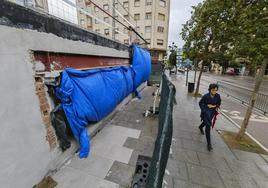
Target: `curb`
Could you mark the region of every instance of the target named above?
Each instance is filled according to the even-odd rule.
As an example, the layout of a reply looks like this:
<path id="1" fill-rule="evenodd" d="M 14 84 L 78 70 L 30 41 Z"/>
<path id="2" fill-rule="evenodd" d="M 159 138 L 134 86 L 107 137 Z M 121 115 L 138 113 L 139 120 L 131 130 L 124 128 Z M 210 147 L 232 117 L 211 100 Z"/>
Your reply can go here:
<path id="1" fill-rule="evenodd" d="M 246 131 L 245 135 L 246 134 L 248 136 L 255 142 L 263 149 L 267 152 L 268 152 L 268 149 L 263 145 L 256 139 L 250 134 Z M 242 127 L 239 125 L 232 119 L 226 114 L 220 110 L 220 113 L 228 120 L 239 129 Z"/>

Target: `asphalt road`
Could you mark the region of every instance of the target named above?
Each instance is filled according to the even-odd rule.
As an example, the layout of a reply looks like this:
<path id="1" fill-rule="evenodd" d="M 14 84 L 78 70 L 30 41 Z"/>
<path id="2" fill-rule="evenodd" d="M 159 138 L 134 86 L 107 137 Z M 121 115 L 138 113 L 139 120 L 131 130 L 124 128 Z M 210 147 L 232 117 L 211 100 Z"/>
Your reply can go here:
<path id="1" fill-rule="evenodd" d="M 217 75 L 209 73 L 204 73 L 202 77 L 203 80 L 207 80 L 211 81 L 212 80 L 215 82 L 219 81 L 223 81 L 228 83 L 240 85 L 241 87 L 245 87 L 249 89 L 253 90 L 255 83 L 255 79 L 251 77 L 243 76 L 237 76 L 221 75 Z M 268 80 L 266 79 L 265 78 L 262 82 L 260 89 L 260 93 L 261 92 L 268 94 Z"/>

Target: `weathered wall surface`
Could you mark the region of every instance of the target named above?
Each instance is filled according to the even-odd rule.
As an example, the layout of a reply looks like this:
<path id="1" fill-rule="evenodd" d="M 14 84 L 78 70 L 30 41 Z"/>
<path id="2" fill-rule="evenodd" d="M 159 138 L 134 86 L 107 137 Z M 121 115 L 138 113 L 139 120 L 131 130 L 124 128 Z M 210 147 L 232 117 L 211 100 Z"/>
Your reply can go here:
<path id="1" fill-rule="evenodd" d="M 1 151 L 0 160 L 0 186 L 7 188 L 28 188 L 39 182 L 46 174 L 49 170 L 54 168 L 60 160 L 59 156 L 64 155 L 68 155 L 68 151 L 63 155 L 58 148 L 51 150 L 46 139 L 47 130 L 42 119 L 42 115 L 40 111 L 40 106 L 39 99 L 36 93 L 35 82 L 35 73 L 34 66 L 30 54 L 30 50 L 50 51 L 68 53 L 72 53 L 93 55 L 119 57 L 127 58 L 129 55 L 127 51 L 117 49 L 80 41 L 75 41 L 62 38 L 52 34 L 30 30 L 20 29 L 13 27 L 0 25 L 0 119 L 1 123 L 0 140 L 0 147 Z"/>

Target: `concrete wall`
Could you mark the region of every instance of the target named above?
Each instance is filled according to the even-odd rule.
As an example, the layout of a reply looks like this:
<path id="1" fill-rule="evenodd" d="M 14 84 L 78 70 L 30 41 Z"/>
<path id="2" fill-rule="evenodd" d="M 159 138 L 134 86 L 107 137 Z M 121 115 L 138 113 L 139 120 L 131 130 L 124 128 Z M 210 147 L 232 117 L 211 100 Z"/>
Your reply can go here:
<path id="1" fill-rule="evenodd" d="M 43 33 L 31 30 L 26 30 L 0 25 L 0 108 L 0 120 L 1 124 L 0 139 L 0 147 L 1 151 L 0 160 L 0 187 L 11 188 L 28 188 L 39 182 L 46 174 L 49 170 L 54 168 L 60 160 L 59 156 L 68 154 L 62 154 L 58 148 L 50 150 L 46 137 L 46 131 L 41 116 L 38 98 L 35 92 L 34 66 L 31 59 L 30 50 L 52 51 L 59 52 L 121 57 L 128 57 L 128 52 L 102 46 L 98 46 L 80 41 L 74 41 L 58 37 L 52 34 Z"/>

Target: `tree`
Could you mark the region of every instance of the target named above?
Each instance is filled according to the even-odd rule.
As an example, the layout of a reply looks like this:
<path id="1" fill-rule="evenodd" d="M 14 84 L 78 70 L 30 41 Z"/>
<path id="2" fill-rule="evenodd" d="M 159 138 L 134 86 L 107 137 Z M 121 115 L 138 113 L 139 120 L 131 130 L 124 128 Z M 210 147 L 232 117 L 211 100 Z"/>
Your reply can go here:
<path id="1" fill-rule="evenodd" d="M 233 49 L 235 53 L 243 57 L 249 58 L 251 63 L 255 65 L 261 65 L 260 71 L 256 78 L 254 89 L 251 95 L 250 102 L 240 130 L 237 136 L 237 139 L 240 140 L 244 135 L 248 126 L 249 120 L 257 98 L 257 94 L 259 90 L 268 62 L 268 10 L 267 12 L 268 4 L 268 0 L 257 0 L 245 1 L 239 0 L 236 5 L 237 13 L 235 17 L 239 24 L 237 27 L 237 31 L 235 35 L 236 40 L 233 41 Z"/>
<path id="2" fill-rule="evenodd" d="M 171 75 L 171 70 L 174 66 L 175 68 L 175 72 L 176 70 L 175 74 L 177 74 L 177 51 L 178 47 L 174 44 L 174 41 L 170 47 L 169 45 L 170 56 L 169 54 L 168 62 L 170 73 Z"/>
<path id="3" fill-rule="evenodd" d="M 237 136 L 237 139 L 241 139 L 245 133 L 251 115 L 267 64 L 268 58 L 268 12 L 267 10 L 268 0 L 205 0 L 203 3 L 193 8 L 191 19 L 185 24 L 182 33 L 182 37 L 185 41 L 185 47 L 190 52 L 194 51 L 195 55 L 200 57 L 204 62 L 208 62 L 212 61 L 221 62 L 225 65 L 229 65 L 229 61 L 239 58 L 250 59 L 250 66 L 255 67 L 257 65 L 261 65 L 261 70 L 257 76 L 255 86 L 251 96 L 250 103 L 240 130 Z M 201 77 L 202 71 L 200 71 L 199 77 Z"/>
<path id="4" fill-rule="evenodd" d="M 177 47 L 174 43 L 174 41 L 170 47 L 169 45 L 169 49 L 170 53 L 168 61 L 171 66 L 176 66 L 177 60 Z"/>
<path id="5" fill-rule="evenodd" d="M 193 7 L 191 18 L 183 26 L 181 34 L 182 37 L 185 42 L 184 49 L 186 51 L 187 57 L 196 62 L 202 61 L 200 73 L 199 75 L 195 92 L 195 95 L 198 95 L 200 82 L 203 71 L 204 66 L 209 66 L 214 59 L 215 62 L 214 54 L 226 54 L 223 50 L 223 44 L 219 41 L 223 41 L 228 38 L 221 37 L 222 31 L 220 26 L 222 26 L 221 19 L 225 18 L 225 14 L 218 14 L 219 11 L 222 11 L 222 9 L 226 9 L 224 1 L 217 4 L 213 0 L 209 1 L 204 1 L 203 3 L 199 3 L 197 6 Z M 222 55 L 222 57 L 228 57 L 223 55 Z"/>
<path id="6" fill-rule="evenodd" d="M 199 3 L 197 6 L 193 7 L 192 6 L 193 10 L 191 13 L 191 19 L 186 22 L 183 26 L 182 30 L 181 35 L 184 41 L 185 41 L 184 50 L 186 57 L 190 59 L 195 63 L 197 59 L 201 59 L 203 60 L 199 76 L 198 78 L 196 90 L 194 95 L 198 95 L 199 91 L 199 87 L 204 64 L 206 62 L 203 57 L 206 57 L 206 52 L 208 51 L 208 47 L 211 40 L 209 35 L 210 35 L 209 31 L 204 27 L 202 25 L 202 21 L 201 17 L 203 4 Z"/>

